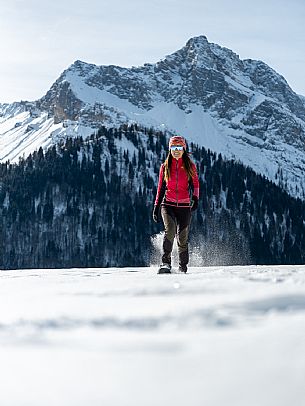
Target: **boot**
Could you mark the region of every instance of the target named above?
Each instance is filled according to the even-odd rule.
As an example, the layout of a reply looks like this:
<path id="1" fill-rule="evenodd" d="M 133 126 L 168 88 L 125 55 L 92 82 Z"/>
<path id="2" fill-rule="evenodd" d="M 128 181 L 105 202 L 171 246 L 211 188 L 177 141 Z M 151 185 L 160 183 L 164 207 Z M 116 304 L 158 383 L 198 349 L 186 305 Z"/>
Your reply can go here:
<path id="1" fill-rule="evenodd" d="M 158 273 L 159 274 L 171 273 L 171 265 L 167 263 L 162 263 L 159 268 Z"/>
<path id="2" fill-rule="evenodd" d="M 186 273 L 187 271 L 187 266 L 186 265 L 182 266 L 180 264 L 179 268 L 179 272 L 181 272 Z"/>

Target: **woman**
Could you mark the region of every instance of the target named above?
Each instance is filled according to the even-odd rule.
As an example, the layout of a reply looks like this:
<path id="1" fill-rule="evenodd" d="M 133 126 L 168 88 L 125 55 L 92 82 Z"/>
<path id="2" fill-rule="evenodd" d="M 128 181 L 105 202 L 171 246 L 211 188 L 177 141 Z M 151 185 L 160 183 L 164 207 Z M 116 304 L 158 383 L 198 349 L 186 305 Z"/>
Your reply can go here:
<path id="1" fill-rule="evenodd" d="M 186 151 L 186 142 L 184 138 L 180 136 L 173 136 L 169 142 L 169 153 L 164 163 L 161 165 L 157 193 L 153 213 L 153 220 L 158 223 L 160 207 L 165 230 L 163 245 L 162 265 L 160 267 L 158 273 L 171 273 L 171 255 L 174 239 L 176 234 L 178 248 L 179 260 L 179 271 L 186 273 L 189 259 L 188 248 L 188 237 L 191 218 L 191 211 L 196 210 L 198 206 L 199 190 L 199 182 L 195 164 L 191 160 Z"/>

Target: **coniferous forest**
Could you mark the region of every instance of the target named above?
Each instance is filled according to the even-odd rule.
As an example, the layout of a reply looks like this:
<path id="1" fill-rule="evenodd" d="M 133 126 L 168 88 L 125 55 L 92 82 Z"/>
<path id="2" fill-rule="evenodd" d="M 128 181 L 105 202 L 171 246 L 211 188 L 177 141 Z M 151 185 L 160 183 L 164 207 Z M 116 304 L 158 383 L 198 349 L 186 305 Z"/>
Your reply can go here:
<path id="1" fill-rule="evenodd" d="M 162 224 L 154 224 L 151 216 L 160 166 L 167 154 L 168 140 L 167 134 L 134 125 L 126 126 L 116 129 L 102 128 L 88 139 L 74 138 L 53 146 L 45 152 L 41 148 L 28 157 L 20 159 L 18 164 L 0 163 L 0 269 L 25 268 L 137 266 L 149 265 L 152 248 L 152 236 L 163 230 Z M 198 210 L 193 214 L 190 238 L 191 251 L 200 259 L 202 265 L 270 264 L 300 264 L 305 262 L 305 205 L 303 201 L 293 198 L 280 188 L 249 168 L 196 145 L 190 144 L 189 148 L 198 169 L 200 181 L 200 201 Z"/>

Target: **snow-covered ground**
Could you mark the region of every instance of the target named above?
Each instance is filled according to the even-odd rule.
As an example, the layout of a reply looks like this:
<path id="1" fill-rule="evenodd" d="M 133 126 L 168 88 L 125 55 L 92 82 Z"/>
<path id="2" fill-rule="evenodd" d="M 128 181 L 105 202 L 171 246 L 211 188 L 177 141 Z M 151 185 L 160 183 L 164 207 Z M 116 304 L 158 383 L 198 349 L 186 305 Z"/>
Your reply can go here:
<path id="1" fill-rule="evenodd" d="M 135 406 L 215 406 L 300 406 L 305 404 L 305 266 L 246 266 L 232 267 L 189 268 L 189 274 L 156 275 L 156 267 L 144 268 L 72 269 L 0 271 L 0 367 L 1 379 L 0 404 L 4 406 L 61 406 L 76 405 Z"/>

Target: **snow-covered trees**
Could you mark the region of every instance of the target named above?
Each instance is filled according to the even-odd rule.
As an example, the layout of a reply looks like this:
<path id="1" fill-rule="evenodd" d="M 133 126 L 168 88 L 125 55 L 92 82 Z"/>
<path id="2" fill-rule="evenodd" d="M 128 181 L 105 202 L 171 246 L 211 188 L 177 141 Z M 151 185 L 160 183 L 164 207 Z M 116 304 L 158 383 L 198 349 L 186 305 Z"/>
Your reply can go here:
<path id="1" fill-rule="evenodd" d="M 15 166 L 8 162 L 0 165 L 0 268 L 99 266 L 128 266 L 148 264 L 151 245 L 150 236 L 160 231 L 163 227 L 152 222 L 151 215 L 160 164 L 166 154 L 168 142 L 166 134 L 137 126 L 124 126 L 116 130 L 103 128 L 87 139 L 70 139 L 44 152 L 41 148 Z M 202 255 L 206 264 L 271 263 L 303 263 L 305 259 L 305 203 L 291 197 L 283 190 L 250 169 L 196 145 L 191 144 L 192 156 L 198 167 L 201 190 L 198 210 L 193 214 L 190 241 Z"/>

